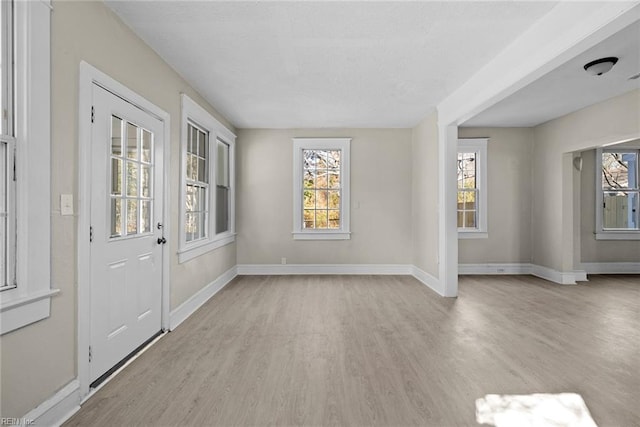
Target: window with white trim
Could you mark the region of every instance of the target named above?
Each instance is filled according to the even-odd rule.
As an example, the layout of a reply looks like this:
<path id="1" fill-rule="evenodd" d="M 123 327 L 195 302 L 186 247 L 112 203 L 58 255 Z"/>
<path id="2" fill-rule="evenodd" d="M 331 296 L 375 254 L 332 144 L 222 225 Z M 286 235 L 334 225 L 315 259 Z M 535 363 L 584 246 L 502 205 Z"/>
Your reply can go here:
<path id="1" fill-rule="evenodd" d="M 640 240 L 640 149 L 630 148 L 609 148 L 596 150 L 596 239 L 605 240 Z"/>
<path id="2" fill-rule="evenodd" d="M 217 139 L 216 144 L 217 149 L 216 166 L 216 234 L 224 233 L 228 231 L 230 226 L 230 212 L 229 205 L 231 189 L 230 182 L 230 145 L 222 140 Z"/>
<path id="3" fill-rule="evenodd" d="M 350 218 L 349 214 L 350 180 L 350 138 L 293 138 L 294 151 L 293 155 L 294 163 L 294 223 L 293 238 L 299 240 L 345 240 L 350 238 Z"/>
<path id="4" fill-rule="evenodd" d="M 0 333 L 6 333 L 50 316 L 50 297 L 58 292 L 50 284 L 50 225 L 51 221 L 50 192 L 50 25 L 51 7 L 49 1 L 30 1 L 0 1 L 0 96 L 2 112 L 0 120 L 0 287 Z"/>
<path id="5" fill-rule="evenodd" d="M 487 191 L 486 187 L 487 165 L 487 138 L 466 138 L 458 140 L 457 175 L 457 225 L 460 238 L 480 238 L 487 237 Z"/>
<path id="6" fill-rule="evenodd" d="M 1 107 L 0 130 L 0 264 L 0 291 L 8 290 L 16 286 L 15 267 L 15 239 L 16 231 L 15 216 L 16 212 L 15 197 L 16 180 L 13 173 L 15 153 L 15 138 L 13 126 L 13 89 L 14 85 L 13 74 L 13 6 L 12 1 L 1 1 L 0 6 L 0 43 L 1 47 L 0 66 L 0 97 Z"/>
<path id="7" fill-rule="evenodd" d="M 235 135 L 209 113 L 187 96 L 182 94 L 182 174 L 181 197 L 179 262 L 183 262 L 235 241 L 235 172 L 234 168 L 235 148 Z"/>
<path id="8" fill-rule="evenodd" d="M 209 214 L 208 210 L 209 202 L 209 153 L 208 146 L 209 132 L 203 130 L 192 122 L 187 122 L 186 172 L 185 229 L 185 236 L 186 242 L 194 242 L 208 237 L 208 224 Z"/>

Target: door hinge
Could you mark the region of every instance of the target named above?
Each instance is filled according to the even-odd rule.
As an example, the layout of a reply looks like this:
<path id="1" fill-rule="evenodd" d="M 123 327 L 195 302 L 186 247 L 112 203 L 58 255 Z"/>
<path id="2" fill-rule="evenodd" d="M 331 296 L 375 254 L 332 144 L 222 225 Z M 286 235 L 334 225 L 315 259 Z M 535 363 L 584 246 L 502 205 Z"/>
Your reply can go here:
<path id="1" fill-rule="evenodd" d="M 93 240 L 93 228 L 94 227 L 90 226 L 90 242 L 94 241 Z"/>
<path id="2" fill-rule="evenodd" d="M 93 347 L 89 346 L 89 350 L 88 354 L 89 358 L 89 362 L 93 361 L 92 360 L 92 348 Z"/>
<path id="3" fill-rule="evenodd" d="M 94 105 L 93 107 L 92 105 L 91 110 L 91 123 L 94 123 L 95 115 Z"/>

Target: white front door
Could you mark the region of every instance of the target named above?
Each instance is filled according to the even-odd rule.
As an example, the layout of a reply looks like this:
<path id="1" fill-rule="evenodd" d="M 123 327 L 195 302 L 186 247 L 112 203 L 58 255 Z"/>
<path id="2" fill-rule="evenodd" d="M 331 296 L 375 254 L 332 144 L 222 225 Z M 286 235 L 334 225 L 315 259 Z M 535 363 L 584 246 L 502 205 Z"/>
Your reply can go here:
<path id="1" fill-rule="evenodd" d="M 90 383 L 100 377 L 161 330 L 162 272 L 162 247 L 164 240 L 162 229 L 163 189 L 163 123 L 153 116 L 94 84 L 93 88 L 91 190 L 91 296 Z"/>

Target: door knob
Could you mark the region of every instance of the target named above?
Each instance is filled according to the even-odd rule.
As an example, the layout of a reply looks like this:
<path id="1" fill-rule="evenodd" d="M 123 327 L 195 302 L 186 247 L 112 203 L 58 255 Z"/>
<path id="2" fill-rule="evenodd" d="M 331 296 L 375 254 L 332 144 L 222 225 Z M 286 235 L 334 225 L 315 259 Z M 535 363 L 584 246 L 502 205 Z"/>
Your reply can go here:
<path id="1" fill-rule="evenodd" d="M 164 244 L 166 243 L 166 239 L 164 237 L 160 237 L 157 239 L 157 243 L 160 244 Z"/>

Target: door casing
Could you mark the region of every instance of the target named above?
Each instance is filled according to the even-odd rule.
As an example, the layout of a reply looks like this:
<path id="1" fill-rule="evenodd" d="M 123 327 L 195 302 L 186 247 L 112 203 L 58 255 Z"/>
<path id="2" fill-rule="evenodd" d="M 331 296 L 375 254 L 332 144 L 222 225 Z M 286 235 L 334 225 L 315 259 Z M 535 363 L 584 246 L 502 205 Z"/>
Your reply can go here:
<path id="1" fill-rule="evenodd" d="M 77 248 L 77 280 L 78 284 L 77 307 L 77 370 L 80 400 L 85 400 L 90 392 L 89 354 L 91 311 L 90 279 L 91 275 L 90 241 L 91 163 L 91 131 L 92 88 L 94 84 L 101 87 L 160 120 L 163 124 L 163 131 L 165 136 L 163 170 L 163 193 L 164 203 L 162 209 L 163 224 L 165 237 L 171 237 L 169 203 L 170 127 L 170 115 L 146 99 L 86 62 L 82 60 L 80 67 L 78 125 L 78 153 Z M 170 249 L 171 240 L 162 247 L 162 295 L 161 324 L 164 331 L 169 330 L 169 291 L 170 283 L 169 276 Z"/>

